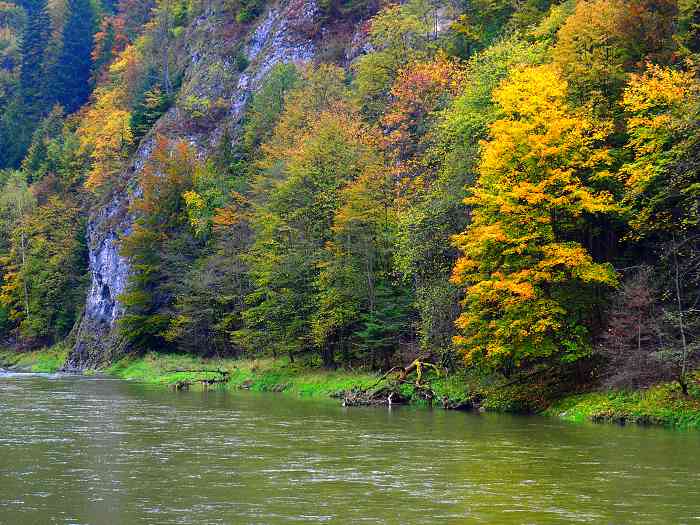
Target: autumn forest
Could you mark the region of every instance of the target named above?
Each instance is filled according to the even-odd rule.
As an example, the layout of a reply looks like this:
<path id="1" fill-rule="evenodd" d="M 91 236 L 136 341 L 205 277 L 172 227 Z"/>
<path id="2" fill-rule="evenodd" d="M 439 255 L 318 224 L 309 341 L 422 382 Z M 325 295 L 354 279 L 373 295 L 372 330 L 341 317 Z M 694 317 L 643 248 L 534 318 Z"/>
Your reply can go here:
<path id="1" fill-rule="evenodd" d="M 301 5 L 295 30 L 312 53 L 258 50 L 255 44 L 276 5 L 260 0 L 22 0 L 0 3 L 0 345 L 21 352 L 59 344 L 76 345 L 89 289 L 96 286 L 91 240 L 107 229 L 128 269 L 125 287 L 114 299 L 118 318 L 109 330 L 121 354 L 152 352 L 245 358 L 270 356 L 316 368 L 385 371 L 417 360 L 450 374 L 476 374 L 485 381 L 538 383 L 548 388 L 640 388 L 666 381 L 685 397 L 696 392 L 700 321 L 700 4 L 695 0 L 412 0 L 397 4 L 374 0 L 318 0 L 311 18 Z M 96 224 L 118 202 L 122 210 Z M 222 61 L 206 63 L 218 51 Z"/>

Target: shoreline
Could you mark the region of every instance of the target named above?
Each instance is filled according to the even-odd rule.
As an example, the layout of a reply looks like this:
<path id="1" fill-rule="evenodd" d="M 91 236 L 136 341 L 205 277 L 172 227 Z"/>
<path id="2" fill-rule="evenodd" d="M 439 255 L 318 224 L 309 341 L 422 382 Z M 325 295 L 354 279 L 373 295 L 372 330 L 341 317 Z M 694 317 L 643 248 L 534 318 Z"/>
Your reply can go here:
<path id="1" fill-rule="evenodd" d="M 483 384 L 477 377 L 459 374 L 443 378 L 431 378 L 430 386 L 437 396 L 432 405 L 438 407 L 443 405 L 484 411 L 539 414 L 578 423 L 588 421 L 603 423 L 652 425 L 684 430 L 700 430 L 700 373 L 696 372 L 690 396 L 683 396 L 678 385 L 665 383 L 641 390 L 602 390 L 547 397 L 546 392 L 533 385 L 521 385 L 503 389 Z M 346 392 L 370 389 L 376 383 L 381 374 L 362 371 L 316 369 L 291 364 L 283 358 L 239 359 L 205 359 L 188 355 L 150 353 L 140 357 L 128 356 L 104 369 L 83 371 L 85 375 L 100 374 L 120 379 L 160 385 L 174 389 L 206 390 L 211 389 L 274 392 L 305 398 L 342 398 Z M 68 351 L 59 345 L 53 348 L 21 353 L 0 349 L 0 367 L 31 372 L 50 373 L 60 371 Z M 407 383 L 400 386 L 401 394 L 411 405 L 428 406 L 429 402 L 419 396 L 412 384 Z M 471 402 L 479 398 L 477 405 Z"/>

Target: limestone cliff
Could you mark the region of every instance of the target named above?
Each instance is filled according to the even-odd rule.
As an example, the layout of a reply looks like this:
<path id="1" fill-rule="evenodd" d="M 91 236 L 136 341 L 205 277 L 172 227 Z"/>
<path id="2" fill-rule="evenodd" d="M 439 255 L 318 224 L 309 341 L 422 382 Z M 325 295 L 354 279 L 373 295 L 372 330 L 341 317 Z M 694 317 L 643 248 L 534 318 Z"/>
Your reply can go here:
<path id="1" fill-rule="evenodd" d="M 78 370 L 98 367 L 112 360 L 125 350 L 118 340 L 116 325 L 124 310 L 118 298 L 125 291 L 129 274 L 129 262 L 119 253 L 119 238 L 129 231 L 131 220 L 128 213 L 129 195 L 138 190 L 138 176 L 150 153 L 155 133 L 188 142 L 204 157 L 225 135 L 236 141 L 236 132 L 251 94 L 259 88 L 266 75 L 275 64 L 283 62 L 302 63 L 329 58 L 330 49 L 336 53 L 331 59 L 345 64 L 362 50 L 362 22 L 336 21 L 329 24 L 315 0 L 282 0 L 271 5 L 248 30 L 231 31 L 233 14 L 227 13 L 223 4 L 212 3 L 206 12 L 193 20 L 186 32 L 182 47 L 178 52 L 183 79 L 175 104 L 156 124 L 150 134 L 143 139 L 130 164 L 123 172 L 124 186 L 131 189 L 115 194 L 107 203 L 92 214 L 88 227 L 89 267 L 91 282 L 82 317 L 75 329 L 75 343 L 65 369 Z M 206 100 L 208 111 L 203 115 L 192 108 Z M 246 68 L 240 68 L 240 55 L 245 57 Z"/>

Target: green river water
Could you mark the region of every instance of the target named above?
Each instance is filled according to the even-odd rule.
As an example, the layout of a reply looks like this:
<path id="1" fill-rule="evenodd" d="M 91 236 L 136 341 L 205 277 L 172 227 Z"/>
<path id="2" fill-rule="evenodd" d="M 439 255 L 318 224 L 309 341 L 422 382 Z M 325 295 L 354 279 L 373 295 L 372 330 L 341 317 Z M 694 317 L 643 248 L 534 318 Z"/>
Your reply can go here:
<path id="1" fill-rule="evenodd" d="M 268 524 L 311 523 L 366 524 L 411 524 L 700 523 L 700 433 L 651 428 L 569 424 L 550 419 L 405 408 L 343 408 L 334 402 L 300 400 L 278 394 L 173 392 L 136 383 L 97 378 L 0 374 L 0 525 L 69 524 Z"/>

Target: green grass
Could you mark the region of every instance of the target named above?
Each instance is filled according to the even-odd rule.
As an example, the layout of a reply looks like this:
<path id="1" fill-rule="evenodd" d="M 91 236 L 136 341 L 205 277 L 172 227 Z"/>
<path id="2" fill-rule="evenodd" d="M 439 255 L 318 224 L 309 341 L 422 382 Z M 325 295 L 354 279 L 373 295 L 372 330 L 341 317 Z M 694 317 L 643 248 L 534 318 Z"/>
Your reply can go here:
<path id="1" fill-rule="evenodd" d="M 700 429 L 700 397 L 696 388 L 692 390 L 690 396 L 684 396 L 676 383 L 665 383 L 643 390 L 614 390 L 588 393 L 566 397 L 556 402 L 546 410 L 544 414 L 576 422 L 587 421 L 650 424 L 660 425 L 682 429 Z"/>
<path id="2" fill-rule="evenodd" d="M 11 350 L 0 350 L 0 366 L 7 368 L 11 367 L 17 369 L 26 370 L 39 373 L 52 373 L 56 372 L 62 367 L 66 360 L 69 352 L 68 348 L 61 344 L 58 344 L 50 348 L 45 348 L 28 352 L 19 352 Z"/>
<path id="3" fill-rule="evenodd" d="M 213 372 L 201 372 L 196 370 L 213 370 L 224 369 L 219 362 L 207 361 L 190 355 L 161 354 L 150 353 L 142 357 L 127 357 L 120 360 L 103 371 L 108 375 L 127 380 L 134 380 L 147 383 L 170 385 L 180 382 L 192 382 L 195 386 L 198 381 L 221 378 L 220 374 Z"/>
<path id="4" fill-rule="evenodd" d="M 254 391 L 284 392 L 307 397 L 328 397 L 355 387 L 369 387 L 376 379 L 376 375 L 341 371 L 325 371 L 294 366 L 285 359 L 275 360 L 271 358 L 248 360 L 220 359 L 204 359 L 186 355 L 150 353 L 143 357 L 128 357 L 119 361 L 104 371 L 108 375 L 129 380 L 136 380 L 148 383 L 170 385 L 183 381 L 190 381 L 195 388 L 201 387 L 200 379 L 217 379 L 222 376 L 215 372 L 197 372 L 197 370 L 221 370 L 229 372 L 229 380 L 224 386 L 227 390 L 248 389 Z M 175 370 L 190 370 L 186 372 L 175 372 Z"/>

